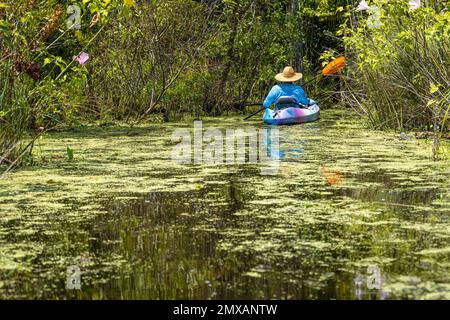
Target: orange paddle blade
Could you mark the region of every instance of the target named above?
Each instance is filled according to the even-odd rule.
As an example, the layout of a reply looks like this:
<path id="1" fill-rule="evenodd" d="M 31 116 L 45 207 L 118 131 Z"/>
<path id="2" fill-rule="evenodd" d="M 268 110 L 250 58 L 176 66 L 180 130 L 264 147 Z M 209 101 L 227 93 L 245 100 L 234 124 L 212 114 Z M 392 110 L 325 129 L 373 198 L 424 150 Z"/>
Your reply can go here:
<path id="1" fill-rule="evenodd" d="M 342 56 L 333 60 L 322 70 L 322 74 L 325 76 L 333 75 L 341 71 L 346 65 L 346 60 L 344 56 Z"/>

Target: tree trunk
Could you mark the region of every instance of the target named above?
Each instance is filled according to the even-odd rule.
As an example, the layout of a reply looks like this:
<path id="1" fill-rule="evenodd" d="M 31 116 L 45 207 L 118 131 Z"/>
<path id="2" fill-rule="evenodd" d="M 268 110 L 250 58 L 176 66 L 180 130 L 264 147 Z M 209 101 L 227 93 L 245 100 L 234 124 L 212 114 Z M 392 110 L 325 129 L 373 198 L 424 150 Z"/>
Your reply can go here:
<path id="1" fill-rule="evenodd" d="M 289 4 L 288 13 L 291 19 L 294 19 L 295 29 L 292 36 L 291 41 L 291 49 L 294 55 L 294 61 L 293 66 L 297 72 L 304 72 L 303 63 L 304 52 L 304 48 L 302 38 L 302 32 L 301 9 L 301 0 L 289 0 Z"/>

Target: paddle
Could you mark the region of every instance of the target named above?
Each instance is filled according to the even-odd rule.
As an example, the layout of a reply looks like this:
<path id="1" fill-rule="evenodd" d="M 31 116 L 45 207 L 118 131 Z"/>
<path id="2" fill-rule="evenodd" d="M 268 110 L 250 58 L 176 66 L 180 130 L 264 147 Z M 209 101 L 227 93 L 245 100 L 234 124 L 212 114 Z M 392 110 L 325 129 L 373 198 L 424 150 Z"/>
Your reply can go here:
<path id="1" fill-rule="evenodd" d="M 262 108 L 255 112 L 243 119 L 244 121 L 247 120 L 257 114 L 266 109 L 264 106 L 263 108 Z M 259 105 L 263 104 L 261 103 L 259 104 L 257 105 Z"/>
<path id="2" fill-rule="evenodd" d="M 318 79 L 322 76 L 330 76 L 335 74 L 339 72 L 344 68 L 346 64 L 346 60 L 344 56 L 342 56 L 333 60 L 325 66 L 325 67 L 320 74 L 315 77 L 304 84 L 302 85 L 305 86 L 314 81 Z M 257 114 L 266 109 L 267 108 L 263 107 L 250 115 L 243 119 L 244 121 L 247 120 Z M 263 103 L 259 103 L 257 104 L 251 104 L 254 105 L 260 105 Z"/>

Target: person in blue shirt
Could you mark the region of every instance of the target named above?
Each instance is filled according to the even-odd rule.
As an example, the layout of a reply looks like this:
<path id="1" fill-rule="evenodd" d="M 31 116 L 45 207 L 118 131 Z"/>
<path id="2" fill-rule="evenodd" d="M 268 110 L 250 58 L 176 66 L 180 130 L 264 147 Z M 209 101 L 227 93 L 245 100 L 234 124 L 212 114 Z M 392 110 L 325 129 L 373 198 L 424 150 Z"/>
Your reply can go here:
<path id="1" fill-rule="evenodd" d="M 276 75 L 275 79 L 280 82 L 280 83 L 272 87 L 272 88 L 265 99 L 262 105 L 266 108 L 269 108 L 274 102 L 278 108 L 278 103 L 282 103 L 284 104 L 290 100 L 303 105 L 307 106 L 310 102 L 301 86 L 294 84 L 294 82 L 299 80 L 303 77 L 302 73 L 296 73 L 292 66 L 288 66 L 284 68 L 283 72 Z M 294 103 L 293 106 L 299 106 Z"/>

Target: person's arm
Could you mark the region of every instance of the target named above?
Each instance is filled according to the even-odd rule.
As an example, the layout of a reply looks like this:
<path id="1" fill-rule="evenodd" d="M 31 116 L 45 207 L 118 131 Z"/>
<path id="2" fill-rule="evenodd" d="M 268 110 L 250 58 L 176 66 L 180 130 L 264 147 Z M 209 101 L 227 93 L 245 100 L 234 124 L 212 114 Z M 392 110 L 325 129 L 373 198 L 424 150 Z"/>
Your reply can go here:
<path id="1" fill-rule="evenodd" d="M 275 102 L 278 97 L 279 94 L 278 90 L 279 92 L 278 86 L 274 86 L 270 91 L 265 99 L 263 103 L 263 107 L 268 108 Z"/>
<path id="2" fill-rule="evenodd" d="M 306 95 L 305 91 L 299 86 L 295 91 L 295 97 L 298 103 L 305 105 L 309 105 L 309 100 Z"/>

